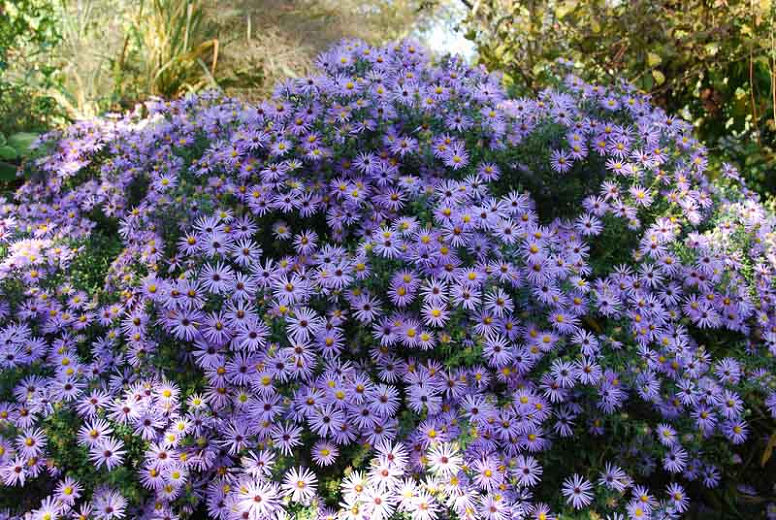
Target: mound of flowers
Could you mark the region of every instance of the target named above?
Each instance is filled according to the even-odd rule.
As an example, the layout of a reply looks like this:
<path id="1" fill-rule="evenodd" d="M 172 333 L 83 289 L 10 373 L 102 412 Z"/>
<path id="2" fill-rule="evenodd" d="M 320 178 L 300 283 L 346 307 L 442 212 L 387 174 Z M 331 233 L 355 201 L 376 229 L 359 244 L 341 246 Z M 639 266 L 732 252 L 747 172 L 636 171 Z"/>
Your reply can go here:
<path id="1" fill-rule="evenodd" d="M 435 61 L 410 41 L 383 48 L 347 40 L 319 57 L 320 75 L 283 82 L 268 101 L 253 106 L 212 93 L 150 104 L 131 115 L 80 123 L 40 139 L 24 185 L 0 208 L 0 518 L 59 519 L 433 519 L 678 518 L 685 513 L 765 511 L 774 517 L 776 421 L 776 315 L 774 219 L 729 165 L 709 169 L 706 151 L 693 137 L 690 124 L 667 114 L 627 85 L 588 85 L 571 73 L 535 99 L 509 97 L 497 77 L 451 56 Z"/>

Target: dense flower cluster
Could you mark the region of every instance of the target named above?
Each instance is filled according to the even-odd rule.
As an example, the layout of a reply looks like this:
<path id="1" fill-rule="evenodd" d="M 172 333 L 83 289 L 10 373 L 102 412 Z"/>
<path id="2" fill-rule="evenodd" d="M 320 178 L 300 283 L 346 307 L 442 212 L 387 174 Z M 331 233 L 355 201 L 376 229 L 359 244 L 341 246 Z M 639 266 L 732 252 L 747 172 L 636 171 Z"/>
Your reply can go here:
<path id="1" fill-rule="evenodd" d="M 772 495 L 774 480 L 742 471 L 751 452 L 767 476 L 774 463 L 762 454 L 776 418 L 776 254 L 773 216 L 749 193 L 731 166 L 709 181 L 705 149 L 692 137 L 690 124 L 666 114 L 625 84 L 608 88 L 584 83 L 570 73 L 559 86 L 532 99 L 510 99 L 495 76 L 450 57 L 432 64 L 423 49 L 408 42 L 380 49 L 351 40 L 320 56 L 320 75 L 287 81 L 267 102 L 252 106 L 211 93 L 147 105 L 149 113 L 82 123 L 43 138 L 30 180 L 0 207 L 0 474 L 7 518 L 174 519 L 196 514 L 222 520 L 289 518 L 546 520 L 587 509 L 612 519 L 675 518 L 719 495 L 731 482 L 740 496 Z"/>

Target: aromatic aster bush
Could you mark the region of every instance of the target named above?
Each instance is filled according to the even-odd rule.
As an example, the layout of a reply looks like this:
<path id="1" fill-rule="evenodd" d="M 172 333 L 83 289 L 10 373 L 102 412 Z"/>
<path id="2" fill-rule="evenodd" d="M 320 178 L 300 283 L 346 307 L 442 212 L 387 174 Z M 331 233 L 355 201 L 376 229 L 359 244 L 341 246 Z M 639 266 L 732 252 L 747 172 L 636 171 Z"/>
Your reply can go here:
<path id="1" fill-rule="evenodd" d="M 439 519 L 670 518 L 711 510 L 724 515 L 756 510 L 773 517 L 776 410 L 776 314 L 774 220 L 730 166 L 709 173 L 706 151 L 692 136 L 690 124 L 665 113 L 624 83 L 608 87 L 583 83 L 571 74 L 535 99 L 511 99 L 494 76 L 449 57 L 432 64 L 424 50 L 408 42 L 380 49 L 348 40 L 318 58 L 320 75 L 286 81 L 268 101 L 253 106 L 213 93 L 147 104 L 147 113 L 80 123 L 41 138 L 24 187 L 0 206 L 0 393 L 0 465 L 2 518 L 167 519 Z"/>

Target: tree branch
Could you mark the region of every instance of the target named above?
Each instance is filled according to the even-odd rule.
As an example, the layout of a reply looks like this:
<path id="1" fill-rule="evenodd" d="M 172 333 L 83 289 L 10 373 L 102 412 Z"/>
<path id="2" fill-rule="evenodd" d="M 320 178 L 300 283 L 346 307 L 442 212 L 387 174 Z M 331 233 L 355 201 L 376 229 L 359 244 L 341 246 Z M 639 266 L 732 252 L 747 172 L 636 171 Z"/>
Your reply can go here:
<path id="1" fill-rule="evenodd" d="M 527 74 L 519 65 L 515 65 L 514 69 L 515 69 L 522 78 L 525 85 L 534 95 L 538 95 L 539 91 L 534 85 L 533 80 Z"/>

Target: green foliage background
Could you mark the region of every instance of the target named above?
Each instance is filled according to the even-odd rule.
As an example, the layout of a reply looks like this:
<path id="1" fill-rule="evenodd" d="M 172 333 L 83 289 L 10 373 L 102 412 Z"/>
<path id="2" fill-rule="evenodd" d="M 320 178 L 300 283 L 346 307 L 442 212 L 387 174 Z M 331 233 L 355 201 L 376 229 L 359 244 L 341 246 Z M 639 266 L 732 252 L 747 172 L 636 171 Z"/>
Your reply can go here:
<path id="1" fill-rule="evenodd" d="M 154 95 L 169 98 L 212 87 L 250 101 L 262 100 L 281 79 L 311 73 L 316 54 L 344 38 L 360 38 L 376 44 L 405 37 L 429 26 L 448 4 L 431 5 L 421 0 L 135 0 L 0 0 L 0 193 L 18 187 L 17 168 L 25 158 L 28 144 L 41 132 L 109 112 L 126 112 Z"/>
<path id="2" fill-rule="evenodd" d="M 535 92 L 546 86 L 556 59 L 572 60 L 577 73 L 586 80 L 609 84 L 623 77 L 651 95 L 657 104 L 694 122 L 700 137 L 712 151 L 711 156 L 737 163 L 754 189 L 765 195 L 776 194 L 776 5 L 770 0 L 457 0 L 468 9 L 463 25 L 467 37 L 476 44 L 480 61 L 490 69 L 503 71 L 507 82 L 519 93 Z"/>
<path id="3" fill-rule="evenodd" d="M 0 148 L 15 132 L 37 132 L 110 111 L 125 111 L 151 96 L 171 97 L 205 88 L 219 88 L 232 95 L 255 101 L 266 95 L 280 79 L 310 73 L 316 53 L 344 37 L 357 37 L 376 43 L 427 32 L 429 28 L 448 25 L 475 44 L 477 61 L 504 74 L 504 80 L 518 94 L 536 92 L 549 85 L 557 59 L 572 60 L 577 73 L 586 80 L 609 84 L 622 78 L 651 93 L 656 103 L 693 121 L 699 134 L 718 160 L 729 160 L 740 166 L 752 188 L 769 197 L 776 192 L 776 6 L 772 0 L 157 0 L 0 0 Z M 8 182 L 24 154 L 23 149 L 0 151 L 0 178 Z"/>

